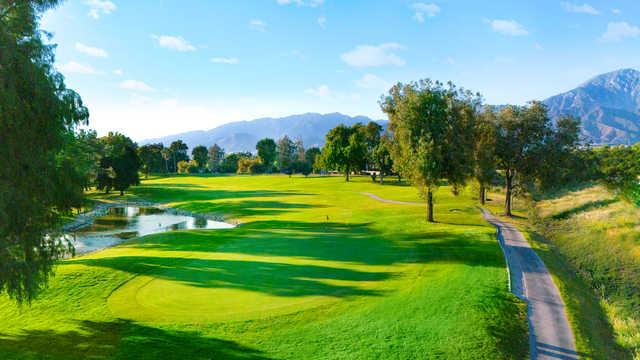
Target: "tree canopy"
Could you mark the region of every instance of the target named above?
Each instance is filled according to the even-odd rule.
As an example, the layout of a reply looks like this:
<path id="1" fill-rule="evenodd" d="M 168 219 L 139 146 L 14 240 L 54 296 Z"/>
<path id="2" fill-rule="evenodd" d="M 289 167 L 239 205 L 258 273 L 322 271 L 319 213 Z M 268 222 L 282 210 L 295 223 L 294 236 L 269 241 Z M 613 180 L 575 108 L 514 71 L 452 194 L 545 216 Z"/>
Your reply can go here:
<path id="1" fill-rule="evenodd" d="M 366 163 L 367 147 L 365 140 L 364 127 L 361 123 L 357 123 L 350 127 L 341 124 L 330 130 L 326 135 L 325 145 L 322 151 L 323 155 L 323 162 L 327 167 L 339 170 L 345 174 L 345 180 L 349 182 L 350 172 L 362 169 Z"/>
<path id="2" fill-rule="evenodd" d="M 274 140 L 270 138 L 265 138 L 257 142 L 256 147 L 257 153 L 265 167 L 266 171 L 270 173 L 272 170 L 277 155 L 276 148 L 276 144 Z"/>
<path id="3" fill-rule="evenodd" d="M 55 7 L 59 2 L 55 0 L 19 1 L 0 1 L 0 87 L 0 159 L 10 159 L 11 166 L 0 166 L 0 291 L 4 291 L 18 301 L 31 301 L 47 280 L 54 262 L 71 247 L 52 232 L 59 219 L 59 214 L 70 211 L 73 202 L 67 201 L 69 197 L 77 197 L 83 179 L 75 179 L 72 186 L 65 180 L 70 166 L 67 155 L 59 156 L 75 127 L 80 124 L 88 124 L 89 113 L 78 94 L 65 86 L 64 79 L 54 68 L 54 45 L 45 44 L 38 23 L 39 16 L 46 10 Z"/>

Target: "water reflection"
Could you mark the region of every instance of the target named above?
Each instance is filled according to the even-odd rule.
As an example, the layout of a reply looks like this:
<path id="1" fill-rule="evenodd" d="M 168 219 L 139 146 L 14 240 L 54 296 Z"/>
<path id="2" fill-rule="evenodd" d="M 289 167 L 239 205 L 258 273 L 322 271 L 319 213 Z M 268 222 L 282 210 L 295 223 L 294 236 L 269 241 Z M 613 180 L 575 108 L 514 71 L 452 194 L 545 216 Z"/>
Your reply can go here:
<path id="1" fill-rule="evenodd" d="M 78 254 L 91 252 L 114 245 L 128 239 L 155 233 L 178 230 L 191 229 L 219 229 L 230 228 L 234 226 L 226 223 L 210 220 L 206 218 L 173 214 L 162 209 L 151 207 L 124 206 L 110 208 L 105 215 L 94 218 L 93 224 L 68 235 L 75 236 L 74 245 Z"/>

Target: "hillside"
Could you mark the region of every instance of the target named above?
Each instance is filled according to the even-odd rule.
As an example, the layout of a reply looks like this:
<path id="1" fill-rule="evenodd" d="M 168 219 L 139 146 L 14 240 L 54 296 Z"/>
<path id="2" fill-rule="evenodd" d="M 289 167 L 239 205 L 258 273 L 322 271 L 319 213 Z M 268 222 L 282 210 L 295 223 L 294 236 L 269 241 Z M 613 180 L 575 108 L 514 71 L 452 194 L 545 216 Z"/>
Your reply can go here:
<path id="1" fill-rule="evenodd" d="M 278 139 L 285 135 L 295 139 L 300 137 L 306 147 L 324 145 L 324 136 L 332 128 L 340 124 L 350 125 L 360 122 L 365 124 L 373 120 L 364 116 L 352 117 L 338 113 L 323 114 L 315 113 L 307 113 L 279 118 L 264 118 L 248 121 L 232 122 L 207 131 L 192 131 L 153 139 L 143 140 L 140 144 L 156 143 L 160 142 L 168 146 L 174 140 L 181 139 L 191 148 L 200 145 L 210 146 L 216 143 L 228 152 L 249 151 L 255 151 L 255 145 L 258 140 L 267 137 Z M 383 125 L 386 121 L 377 121 Z"/>
<path id="2" fill-rule="evenodd" d="M 549 108 L 550 115 L 554 118 L 564 115 L 571 115 L 582 119 L 583 134 L 587 139 L 596 144 L 630 144 L 640 141 L 640 71 L 632 69 L 623 69 L 597 76 L 570 91 L 549 98 L 544 101 Z"/>

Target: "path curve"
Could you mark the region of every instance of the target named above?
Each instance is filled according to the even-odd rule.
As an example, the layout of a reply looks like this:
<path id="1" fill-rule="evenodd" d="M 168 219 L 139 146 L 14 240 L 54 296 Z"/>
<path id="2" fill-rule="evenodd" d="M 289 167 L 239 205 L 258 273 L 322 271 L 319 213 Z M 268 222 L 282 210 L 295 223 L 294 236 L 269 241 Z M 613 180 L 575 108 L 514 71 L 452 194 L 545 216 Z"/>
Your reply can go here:
<path id="1" fill-rule="evenodd" d="M 565 307 L 559 291 L 545 265 L 519 230 L 512 225 L 499 219 L 483 208 L 482 211 L 485 219 L 497 228 L 497 236 L 506 258 L 509 269 L 511 290 L 514 294 L 528 303 L 528 317 L 530 337 L 530 349 L 531 359 L 579 359 L 575 346 L 574 337 L 566 315 Z"/>
<path id="2" fill-rule="evenodd" d="M 559 291 L 546 267 L 519 230 L 512 225 L 499 219 L 486 210 L 481 208 L 484 217 L 487 221 L 497 228 L 497 237 L 505 256 L 509 272 L 511 291 L 521 299 L 527 302 L 528 317 L 530 338 L 530 357 L 535 360 L 560 359 L 579 359 L 575 346 L 575 340 L 567 318 L 564 304 Z M 402 205 L 424 205 L 416 202 L 406 202 L 384 199 L 370 193 L 362 194 L 381 202 Z"/>
<path id="3" fill-rule="evenodd" d="M 361 194 L 368 196 L 373 199 L 381 202 L 394 204 L 403 205 L 417 205 L 424 206 L 425 204 L 426 203 L 414 202 L 407 202 L 392 200 L 382 198 L 374 194 L 365 192 Z"/>

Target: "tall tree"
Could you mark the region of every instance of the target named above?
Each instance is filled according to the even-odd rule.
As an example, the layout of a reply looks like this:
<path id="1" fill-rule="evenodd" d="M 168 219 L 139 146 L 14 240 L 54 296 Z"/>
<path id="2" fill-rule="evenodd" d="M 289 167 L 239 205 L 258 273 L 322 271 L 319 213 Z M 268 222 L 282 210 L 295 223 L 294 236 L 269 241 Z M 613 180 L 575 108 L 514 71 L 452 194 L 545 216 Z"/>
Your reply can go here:
<path id="1" fill-rule="evenodd" d="M 199 172 L 203 172 L 203 171 L 207 165 L 208 157 L 208 150 L 205 146 L 201 145 L 198 146 L 194 147 L 192 150 L 192 157 L 196 164 L 198 173 Z"/>
<path id="2" fill-rule="evenodd" d="M 320 148 L 316 147 L 311 147 L 305 151 L 305 162 L 308 163 L 312 170 L 316 170 L 315 167 L 317 158 L 321 155 L 321 151 Z"/>
<path id="3" fill-rule="evenodd" d="M 351 172 L 362 169 L 366 161 L 367 148 L 364 131 L 364 125 L 357 123 L 352 126 L 348 127 L 342 124 L 337 126 L 329 131 L 326 136 L 325 145 L 323 149 L 323 161 L 326 166 L 337 169 L 345 174 L 345 180 L 349 181 Z"/>
<path id="4" fill-rule="evenodd" d="M 171 143 L 169 147 L 170 153 L 169 151 L 170 156 L 169 163 L 169 171 L 174 173 L 178 171 L 177 166 L 178 162 L 183 161 L 189 161 L 188 150 L 188 146 L 181 140 L 176 140 Z"/>
<path id="5" fill-rule="evenodd" d="M 142 168 L 144 172 L 146 177 L 148 178 L 150 172 L 162 172 L 164 169 L 164 164 L 163 153 L 164 147 L 162 143 L 158 143 L 156 144 L 149 144 L 142 146 L 138 148 L 138 154 L 142 164 Z"/>
<path id="6" fill-rule="evenodd" d="M 270 138 L 265 138 L 257 142 L 256 147 L 257 153 L 265 167 L 266 172 L 271 173 L 273 168 L 274 163 L 276 159 L 276 144 L 274 140 Z"/>
<path id="7" fill-rule="evenodd" d="M 385 134 L 386 135 L 381 136 L 377 146 L 373 149 L 372 158 L 373 164 L 379 171 L 379 178 L 380 184 L 384 184 L 384 176 L 390 174 L 392 170 L 393 166 L 393 162 L 391 156 L 390 150 L 392 145 L 389 136 Z"/>
<path id="8" fill-rule="evenodd" d="M 58 223 L 60 213 L 71 211 L 69 203 L 61 200 L 78 192 L 77 185 L 71 188 L 64 186 L 67 166 L 56 158 L 64 146 L 66 137 L 78 124 L 87 124 L 89 114 L 79 95 L 65 86 L 64 79 L 54 68 L 54 46 L 44 42 L 37 22 L 43 12 L 56 6 L 59 2 L 55 0 L 22 1 L 2 0 L 0 4 L 0 156 L 4 165 L 0 167 L 0 290 L 20 302 L 30 302 L 47 281 L 53 264 L 69 249 L 70 245 L 51 233 Z"/>
<path id="9" fill-rule="evenodd" d="M 208 148 L 208 165 L 209 171 L 215 173 L 220 171 L 220 167 L 222 162 L 224 158 L 224 151 L 221 147 L 215 144 Z"/>
<path id="10" fill-rule="evenodd" d="M 479 186 L 479 192 L 478 196 L 481 204 L 485 206 L 486 196 L 486 190 L 497 176 L 496 165 L 496 158 L 495 154 L 496 150 L 497 132 L 495 113 L 487 106 L 482 114 L 478 118 L 476 125 L 475 138 L 475 161 L 474 176 Z"/>
<path id="11" fill-rule="evenodd" d="M 291 174 L 293 170 L 292 167 L 292 163 L 294 162 L 295 152 L 295 145 L 293 141 L 286 135 L 279 140 L 278 139 L 277 148 L 277 157 L 278 165 L 280 172 L 284 173 Z"/>
<path id="12" fill-rule="evenodd" d="M 374 158 L 374 153 L 380 142 L 381 134 L 383 127 L 375 122 L 371 121 L 363 128 L 367 150 L 367 161 L 364 167 L 368 170 L 373 170 L 376 166 Z"/>
<path id="13" fill-rule="evenodd" d="M 529 192 L 534 187 L 536 182 L 540 184 L 552 184 L 557 182 L 553 179 L 561 174 L 566 164 L 562 161 L 563 157 L 578 147 L 579 122 L 569 118 L 558 123 L 558 129 L 554 129 L 545 105 L 540 102 L 534 101 L 525 106 L 508 106 L 502 109 L 496 116 L 497 121 L 496 156 L 498 169 L 503 171 L 505 179 L 505 199 L 504 214 L 512 217 L 512 202 L 514 191 Z M 553 167 L 554 171 L 548 171 Z"/>
<path id="14" fill-rule="evenodd" d="M 112 189 L 118 190 L 120 195 L 124 195 L 124 191 L 132 185 L 138 185 L 140 181 L 138 173 L 141 166 L 141 162 L 138 155 L 136 144 L 129 138 L 122 134 L 110 132 L 107 136 L 100 138 L 104 146 L 104 156 L 101 162 L 101 166 L 104 170 L 104 174 L 109 174 L 99 180 L 98 188 L 107 192 Z"/>
<path id="15" fill-rule="evenodd" d="M 394 85 L 387 96 L 381 100 L 381 108 L 388 115 L 390 122 L 389 126 L 393 137 L 392 158 L 397 171 L 412 182 L 419 190 L 421 195 L 427 200 L 427 220 L 433 223 L 433 193 L 445 178 L 454 190 L 454 194 L 472 172 L 473 158 L 473 132 L 477 108 L 480 102 L 479 96 L 457 88 L 450 82 L 447 87 L 438 82 L 423 80 L 404 85 L 400 84 Z"/>
<path id="16" fill-rule="evenodd" d="M 300 162 L 304 162 L 305 160 L 305 148 L 301 138 L 298 137 L 295 141 L 294 144 L 295 150 L 294 161 Z"/>

